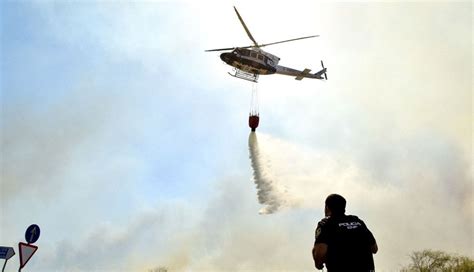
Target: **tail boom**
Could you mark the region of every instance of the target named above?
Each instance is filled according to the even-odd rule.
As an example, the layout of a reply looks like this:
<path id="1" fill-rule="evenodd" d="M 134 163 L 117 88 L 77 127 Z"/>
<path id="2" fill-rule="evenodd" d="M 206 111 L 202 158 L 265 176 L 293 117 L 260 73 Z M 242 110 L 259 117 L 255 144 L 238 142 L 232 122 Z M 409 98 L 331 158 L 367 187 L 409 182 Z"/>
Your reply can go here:
<path id="1" fill-rule="evenodd" d="M 297 80 L 301 80 L 304 78 L 310 78 L 323 80 L 324 79 L 328 80 L 326 74 L 327 68 L 322 67 L 324 68 L 323 69 L 313 74 L 310 73 L 311 70 L 307 68 L 302 71 L 290 68 L 283 66 L 277 65 L 276 69 L 276 73 L 279 74 L 290 76 L 294 76 L 296 81 Z"/>

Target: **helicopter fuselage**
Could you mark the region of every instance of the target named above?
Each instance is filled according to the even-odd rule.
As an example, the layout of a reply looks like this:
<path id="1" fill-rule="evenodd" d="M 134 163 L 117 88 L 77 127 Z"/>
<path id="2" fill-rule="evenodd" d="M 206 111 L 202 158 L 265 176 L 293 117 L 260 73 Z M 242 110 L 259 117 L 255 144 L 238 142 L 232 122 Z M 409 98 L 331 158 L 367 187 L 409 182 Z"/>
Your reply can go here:
<path id="1" fill-rule="evenodd" d="M 264 75 L 273 74 L 277 72 L 277 68 L 280 58 L 277 57 L 269 53 L 257 48 L 257 49 L 236 48 L 231 52 L 222 53 L 220 56 L 221 60 L 222 60 L 229 65 L 246 72 L 259 75 L 261 74 Z"/>

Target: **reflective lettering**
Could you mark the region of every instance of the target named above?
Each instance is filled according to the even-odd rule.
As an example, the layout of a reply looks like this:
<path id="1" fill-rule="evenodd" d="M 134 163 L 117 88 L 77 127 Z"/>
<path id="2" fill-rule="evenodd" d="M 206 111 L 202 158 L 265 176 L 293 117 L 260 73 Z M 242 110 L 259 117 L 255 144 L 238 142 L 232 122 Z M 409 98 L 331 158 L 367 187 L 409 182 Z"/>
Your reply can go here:
<path id="1" fill-rule="evenodd" d="M 361 224 L 360 222 L 342 222 L 344 223 L 339 223 L 338 226 L 341 227 L 345 227 L 347 229 L 353 229 L 357 228 L 362 225 Z"/>

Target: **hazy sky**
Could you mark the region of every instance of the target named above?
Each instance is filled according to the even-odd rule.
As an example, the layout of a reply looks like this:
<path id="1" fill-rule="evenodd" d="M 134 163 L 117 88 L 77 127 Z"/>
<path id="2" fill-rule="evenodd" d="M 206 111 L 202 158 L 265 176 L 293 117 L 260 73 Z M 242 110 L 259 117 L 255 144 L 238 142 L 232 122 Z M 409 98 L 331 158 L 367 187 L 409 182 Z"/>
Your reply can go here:
<path id="1" fill-rule="evenodd" d="M 472 3 L 468 2 L 338 2 L 294 1 L 277 4 L 272 1 L 196 1 L 141 1 L 116 3 L 111 1 L 2 1 L 1 6 L 1 142 L 0 245 L 16 247 L 23 240 L 26 227 L 34 223 L 41 227 L 38 250 L 23 271 L 142 271 L 163 265 L 174 271 L 314 271 L 311 253 L 316 223 L 323 217 L 324 199 L 329 193 L 340 193 L 348 199 L 347 213 L 360 216 L 374 233 L 380 249 L 375 258 L 377 271 L 395 271 L 408 262 L 410 251 L 431 248 L 474 257 L 473 234 L 472 71 Z M 251 45 L 231 6 L 236 5 L 257 42 L 264 43 L 317 34 L 318 38 L 264 48 L 281 58 L 280 64 L 294 68 L 320 70 L 320 59 L 328 69 L 328 82 L 306 79 L 299 81 L 281 75 L 261 76 L 259 84 L 260 125 L 256 134 L 259 152 L 275 187 L 282 193 L 282 208 L 271 214 L 262 215 L 250 159 L 248 118 L 252 84 L 229 76 L 230 67 L 221 62 L 218 53 L 204 53 L 205 49 Z M 5 271 L 18 271 L 18 255 L 9 260 Z"/>

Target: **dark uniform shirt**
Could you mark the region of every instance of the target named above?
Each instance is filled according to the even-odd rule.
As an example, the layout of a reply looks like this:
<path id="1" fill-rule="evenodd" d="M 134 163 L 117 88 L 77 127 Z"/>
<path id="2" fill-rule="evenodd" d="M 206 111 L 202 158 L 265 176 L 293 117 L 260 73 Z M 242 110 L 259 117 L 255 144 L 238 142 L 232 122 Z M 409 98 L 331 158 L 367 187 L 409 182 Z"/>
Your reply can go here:
<path id="1" fill-rule="evenodd" d="M 315 243 L 323 243 L 327 245 L 326 265 L 328 272 L 349 271 L 359 272 L 374 271 L 374 263 L 371 248 L 376 242 L 374 237 L 363 221 L 356 216 L 348 215 L 342 215 L 340 216 L 334 216 L 323 218 L 318 224 L 315 235 Z"/>

